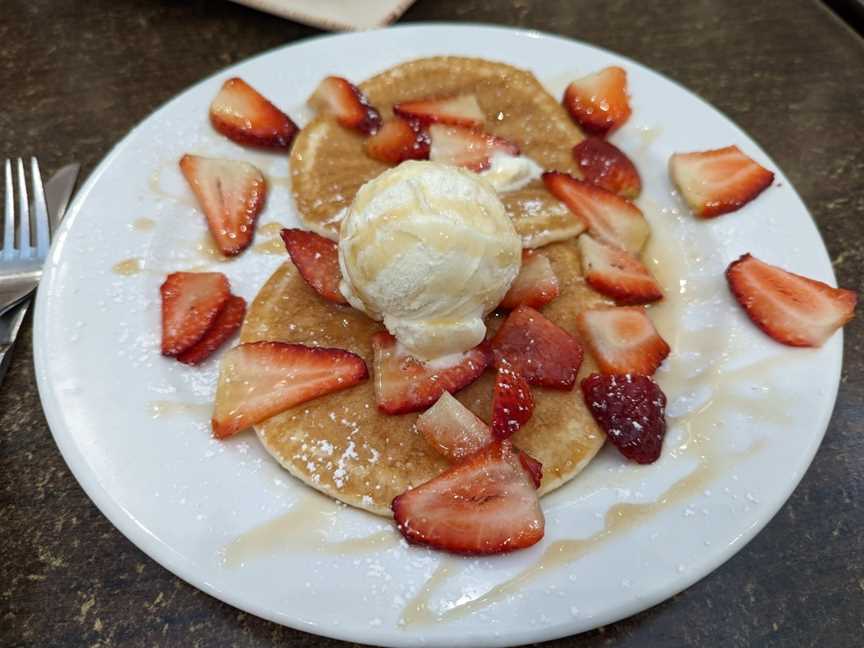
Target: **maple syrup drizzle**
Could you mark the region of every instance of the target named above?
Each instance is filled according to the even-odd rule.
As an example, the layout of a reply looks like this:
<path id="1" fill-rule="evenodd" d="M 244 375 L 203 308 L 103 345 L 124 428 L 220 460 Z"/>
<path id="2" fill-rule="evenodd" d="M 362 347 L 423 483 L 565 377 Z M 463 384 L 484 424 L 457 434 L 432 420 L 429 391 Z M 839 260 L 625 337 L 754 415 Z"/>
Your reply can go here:
<path id="1" fill-rule="evenodd" d="M 134 230 L 143 232 L 152 230 L 156 224 L 155 220 L 145 217 L 136 219 L 132 224 L 132 227 Z"/>
<path id="2" fill-rule="evenodd" d="M 112 267 L 112 272 L 122 276 L 131 276 L 139 274 L 143 268 L 143 260 L 139 258 L 131 258 L 115 263 Z"/>
<path id="3" fill-rule="evenodd" d="M 165 416 L 193 414 L 191 415 L 209 417 L 213 407 L 211 403 L 201 403 L 161 400 L 156 400 L 149 403 L 149 408 L 151 413 L 151 417 L 155 419 Z"/>
<path id="4" fill-rule="evenodd" d="M 320 495 L 304 494 L 287 513 L 245 532 L 233 540 L 224 550 L 223 565 L 231 568 L 243 566 L 249 561 L 288 549 L 296 549 L 331 555 L 349 555 L 379 552 L 398 545 L 399 537 L 395 529 L 388 527 L 363 537 L 332 541 L 326 540 L 327 530 L 334 525 L 334 519 L 342 508 L 330 499 Z"/>

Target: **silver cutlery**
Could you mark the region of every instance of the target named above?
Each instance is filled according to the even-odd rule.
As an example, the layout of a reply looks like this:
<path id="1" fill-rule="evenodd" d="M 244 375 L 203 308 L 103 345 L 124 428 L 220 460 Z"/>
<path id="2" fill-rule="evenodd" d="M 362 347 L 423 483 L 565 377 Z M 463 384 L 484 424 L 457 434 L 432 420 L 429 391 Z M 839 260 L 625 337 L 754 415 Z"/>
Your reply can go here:
<path id="1" fill-rule="evenodd" d="M 44 186 L 44 192 L 37 190 L 35 186 L 40 177 L 35 158 L 31 162 L 36 171 L 32 174 L 35 194 L 43 194 L 43 206 L 47 206 L 49 226 L 49 237 L 55 231 L 63 217 L 74 187 L 79 170 L 79 164 L 72 164 L 62 167 Z M 20 330 L 30 304 L 30 299 L 26 297 L 0 317 L 0 382 L 1 384 L 11 359 L 11 351 Z M 13 202 L 11 182 L 11 165 L 7 160 L 6 179 L 6 208 L 7 224 L 10 209 Z M 23 170 L 19 159 L 19 175 Z M 35 212 L 40 208 L 34 205 L 32 211 Z M 28 213 L 22 207 L 19 213 Z M 4 250 L 6 237 L 4 232 Z M 19 183 L 24 180 L 19 176 Z"/>

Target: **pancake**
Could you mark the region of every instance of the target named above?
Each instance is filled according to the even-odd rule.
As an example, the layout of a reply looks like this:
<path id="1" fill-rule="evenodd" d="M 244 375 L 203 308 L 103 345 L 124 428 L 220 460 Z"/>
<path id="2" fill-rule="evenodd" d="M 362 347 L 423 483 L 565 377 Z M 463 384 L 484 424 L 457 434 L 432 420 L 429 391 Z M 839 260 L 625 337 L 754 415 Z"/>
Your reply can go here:
<path id="1" fill-rule="evenodd" d="M 372 378 L 360 385 L 312 400 L 274 417 L 255 427 L 262 444 L 285 469 L 308 485 L 343 502 L 380 515 L 390 516 L 390 503 L 395 496 L 436 476 L 449 464 L 433 450 L 414 426 L 419 413 L 391 416 L 377 411 Z M 273 340 L 346 349 L 362 356 L 372 370 L 371 336 L 384 327 L 357 310 L 325 301 L 304 282 L 289 260 L 272 275 L 251 304 L 241 332 L 241 342 Z M 578 386 L 570 392 L 533 388 L 536 406 L 532 419 L 512 437 L 515 443 L 544 464 L 540 494 L 552 491 L 577 475 L 604 444 L 605 437 L 586 408 Z M 585 308 L 611 303 L 588 288 L 581 275 L 578 247 L 575 239 L 544 246 L 542 253 L 547 255 L 560 282 L 560 296 L 543 309 L 544 315 L 578 338 L 575 322 L 577 314 Z M 494 373 L 489 369 L 480 379 L 454 396 L 485 421 L 490 420 Z M 580 371 L 580 378 L 597 369 L 587 353 Z M 493 314 L 488 320 L 490 336 L 503 319 Z"/>
<path id="2" fill-rule="evenodd" d="M 486 117 L 484 130 L 517 143 L 523 154 L 533 159 L 544 169 L 562 171 L 581 177 L 570 150 L 585 137 L 558 101 L 548 93 L 531 73 L 508 65 L 479 59 L 456 57 L 435 57 L 406 62 L 376 75 L 359 86 L 386 119 L 391 118 L 393 104 L 408 100 L 473 93 Z M 355 131 L 341 127 L 330 116 L 318 116 L 302 129 L 293 144 L 291 158 L 292 187 L 297 208 L 305 227 L 336 241 L 343 214 L 360 186 L 390 167 L 366 156 L 363 147 L 365 137 Z M 566 207 L 545 190 L 542 182 L 537 180 L 516 191 L 501 194 L 501 198 L 526 248 L 547 244 L 545 218 L 551 218 L 557 226 L 565 222 L 572 228 L 566 235 L 575 236 L 583 229 Z"/>

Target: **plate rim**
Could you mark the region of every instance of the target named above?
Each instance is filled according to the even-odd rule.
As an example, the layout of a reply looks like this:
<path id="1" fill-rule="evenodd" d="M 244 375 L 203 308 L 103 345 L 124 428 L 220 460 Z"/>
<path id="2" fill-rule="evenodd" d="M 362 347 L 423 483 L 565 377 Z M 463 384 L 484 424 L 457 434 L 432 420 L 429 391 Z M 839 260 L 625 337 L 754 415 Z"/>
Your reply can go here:
<path id="1" fill-rule="evenodd" d="M 47 329 L 45 315 L 55 263 L 60 257 L 70 229 L 74 226 L 82 206 L 102 175 L 122 152 L 128 142 L 145 123 L 183 96 L 238 66 L 317 41 L 350 39 L 399 31 L 418 31 L 455 30 L 492 32 L 512 37 L 551 40 L 593 49 L 649 72 L 694 97 L 751 141 L 780 174 L 803 207 L 818 236 L 822 251 L 830 262 L 827 247 L 811 211 L 791 181 L 756 139 L 701 95 L 662 73 L 630 57 L 582 40 L 538 30 L 470 22 L 412 22 L 359 32 L 316 35 L 272 48 L 230 64 L 186 87 L 157 106 L 115 143 L 90 174 L 74 198 L 51 247 L 41 290 L 37 291 L 33 323 L 34 366 L 39 397 L 51 434 L 68 468 L 89 499 L 117 530 L 152 560 L 193 587 L 231 606 L 272 622 L 314 634 L 350 642 L 361 641 L 383 646 L 413 645 L 414 634 L 404 633 L 401 640 L 391 640 L 393 633 L 384 629 L 371 629 L 358 634 L 355 628 L 345 632 L 341 627 L 325 627 L 301 617 L 287 618 L 284 613 L 251 605 L 240 597 L 219 588 L 186 566 L 186 558 L 137 522 L 133 515 L 120 505 L 101 484 L 98 475 L 88 467 L 78 446 L 64 428 L 62 413 L 52 401 L 52 387 L 48 374 L 44 337 Z M 842 328 L 837 334 L 836 351 L 832 359 L 832 384 L 825 386 L 832 405 L 814 428 L 819 430 L 801 456 L 802 460 L 784 484 L 782 497 L 764 509 L 765 513 L 713 559 L 703 563 L 650 596 L 618 606 L 614 614 L 599 618 L 594 628 L 616 622 L 652 608 L 710 575 L 739 552 L 770 523 L 797 488 L 815 458 L 834 414 L 842 372 L 844 334 Z M 484 646 L 512 646 L 527 642 L 539 642 L 573 635 L 575 623 L 567 621 L 510 634 L 506 639 L 489 637 Z M 829 262 L 830 280 L 836 286 L 836 274 Z"/>

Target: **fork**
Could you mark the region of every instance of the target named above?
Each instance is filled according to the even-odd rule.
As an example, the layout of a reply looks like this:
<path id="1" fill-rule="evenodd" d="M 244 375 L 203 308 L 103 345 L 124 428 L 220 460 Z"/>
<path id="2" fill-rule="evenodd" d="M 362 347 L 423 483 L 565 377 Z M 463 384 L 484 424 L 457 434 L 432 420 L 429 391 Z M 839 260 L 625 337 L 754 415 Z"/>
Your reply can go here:
<path id="1" fill-rule="evenodd" d="M 33 196 L 33 210 L 31 215 L 23 159 L 17 158 L 17 221 L 15 206 L 15 194 L 11 159 L 5 161 L 5 203 L 2 248 L 0 246 L 0 317 L 30 294 L 37 285 L 42 273 L 42 267 L 47 256 L 50 243 L 50 232 L 47 208 L 39 166 L 35 157 L 30 157 L 31 185 Z M 35 239 L 35 244 L 30 243 Z"/>

